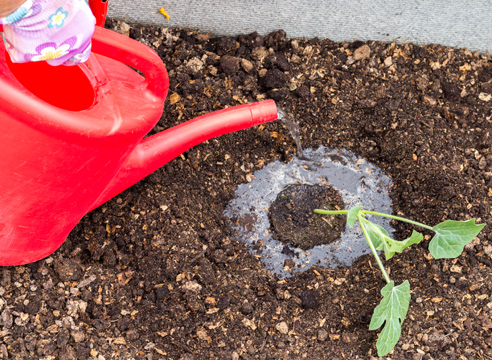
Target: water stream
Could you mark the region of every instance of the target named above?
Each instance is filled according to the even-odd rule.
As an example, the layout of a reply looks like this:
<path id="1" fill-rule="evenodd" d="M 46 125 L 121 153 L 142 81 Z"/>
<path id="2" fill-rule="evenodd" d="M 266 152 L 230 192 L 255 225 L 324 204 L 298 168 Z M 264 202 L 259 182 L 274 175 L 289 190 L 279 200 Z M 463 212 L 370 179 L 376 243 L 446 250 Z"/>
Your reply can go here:
<path id="1" fill-rule="evenodd" d="M 299 125 L 295 122 L 294 117 L 290 114 L 283 110 L 278 108 L 277 113 L 278 111 L 278 119 L 282 121 L 285 126 L 289 131 L 292 137 L 296 143 L 297 149 L 297 157 L 301 159 L 305 157 L 304 156 L 300 138 L 299 133 Z"/>

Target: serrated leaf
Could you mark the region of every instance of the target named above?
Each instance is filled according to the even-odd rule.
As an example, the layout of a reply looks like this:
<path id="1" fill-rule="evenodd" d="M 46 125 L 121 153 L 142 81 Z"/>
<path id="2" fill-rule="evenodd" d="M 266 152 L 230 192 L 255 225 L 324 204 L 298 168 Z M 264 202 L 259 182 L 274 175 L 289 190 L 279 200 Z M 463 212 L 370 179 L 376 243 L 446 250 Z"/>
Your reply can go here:
<path id="1" fill-rule="evenodd" d="M 361 206 L 355 206 L 348 211 L 347 216 L 347 225 L 352 228 L 354 225 L 357 218 L 358 213 L 361 208 Z"/>
<path id="2" fill-rule="evenodd" d="M 435 259 L 448 258 L 456 258 L 463 252 L 464 246 L 474 239 L 486 224 L 475 224 L 475 218 L 465 221 L 459 221 L 447 220 L 438 224 L 431 229 L 436 232 L 429 245 L 429 251 Z"/>
<path id="3" fill-rule="evenodd" d="M 368 224 L 367 229 L 376 250 L 384 250 L 386 260 L 392 258 L 395 253 L 401 253 L 403 250 L 412 245 L 420 242 L 423 240 L 423 236 L 420 232 L 413 231 L 410 237 L 404 240 L 400 241 L 395 240 L 391 238 L 386 230 L 382 226 L 378 225 L 366 220 Z M 377 238 L 378 246 L 374 243 L 373 238 Z"/>
<path id="4" fill-rule="evenodd" d="M 380 334 L 376 345 L 379 357 L 387 355 L 392 350 L 399 340 L 401 333 L 401 326 L 406 316 L 409 307 L 410 297 L 410 284 L 407 280 L 395 288 L 393 280 L 387 284 L 381 291 L 383 298 L 380 303 L 375 309 L 369 327 L 370 330 L 375 330 L 381 327 L 385 323 L 384 327 Z"/>

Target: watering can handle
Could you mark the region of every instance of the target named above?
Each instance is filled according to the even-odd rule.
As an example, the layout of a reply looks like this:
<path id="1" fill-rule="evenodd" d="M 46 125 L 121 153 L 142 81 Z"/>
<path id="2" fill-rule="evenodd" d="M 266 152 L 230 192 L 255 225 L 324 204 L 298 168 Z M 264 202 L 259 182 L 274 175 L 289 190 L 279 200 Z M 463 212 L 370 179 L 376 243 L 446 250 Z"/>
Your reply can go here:
<path id="1" fill-rule="evenodd" d="M 144 73 L 147 84 L 147 88 L 151 93 L 160 98 L 165 98 L 167 94 L 169 83 L 168 74 L 165 66 L 159 56 L 149 47 L 137 41 L 128 38 L 115 32 L 97 26 L 94 33 L 92 47 L 93 52 L 116 60 L 139 70 Z"/>
<path id="2" fill-rule="evenodd" d="M 99 26 L 104 27 L 108 6 L 108 0 L 89 0 L 89 5 L 92 11 L 92 12 L 96 19 L 96 25 Z"/>

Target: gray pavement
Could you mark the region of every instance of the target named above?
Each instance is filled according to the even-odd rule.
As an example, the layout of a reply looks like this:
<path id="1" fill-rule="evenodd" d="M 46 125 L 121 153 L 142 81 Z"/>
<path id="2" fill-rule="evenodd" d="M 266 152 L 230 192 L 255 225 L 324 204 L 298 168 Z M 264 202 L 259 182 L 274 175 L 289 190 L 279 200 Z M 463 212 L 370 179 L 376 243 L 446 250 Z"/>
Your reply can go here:
<path id="1" fill-rule="evenodd" d="M 448 0 L 444 1 L 426 0 L 317 0 L 306 1 L 282 0 L 109 0 L 109 17 L 131 23 L 151 24 L 160 26 L 192 28 L 218 35 L 232 35 L 243 34 L 255 31 L 263 35 L 275 30 L 281 29 L 285 30 L 289 38 L 302 37 L 309 38 L 318 37 L 329 38 L 335 41 L 354 40 L 372 40 L 404 43 L 411 42 L 421 45 L 432 43 L 461 48 L 465 47 L 472 51 L 492 52 L 492 0 Z M 158 11 L 162 6 L 170 16 L 169 21 Z"/>

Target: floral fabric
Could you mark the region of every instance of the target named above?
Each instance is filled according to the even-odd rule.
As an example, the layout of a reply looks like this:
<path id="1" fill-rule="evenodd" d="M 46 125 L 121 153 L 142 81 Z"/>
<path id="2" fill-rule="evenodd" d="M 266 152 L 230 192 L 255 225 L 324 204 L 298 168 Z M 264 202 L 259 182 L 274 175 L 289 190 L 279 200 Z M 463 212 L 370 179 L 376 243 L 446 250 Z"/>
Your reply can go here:
<path id="1" fill-rule="evenodd" d="M 0 19 L 4 29 L 3 40 L 12 62 L 20 63 L 34 61 L 46 61 L 51 65 L 75 65 L 88 59 L 91 49 L 91 40 L 95 25 L 95 19 L 86 0 L 28 0 L 13 13 L 6 17 Z"/>

